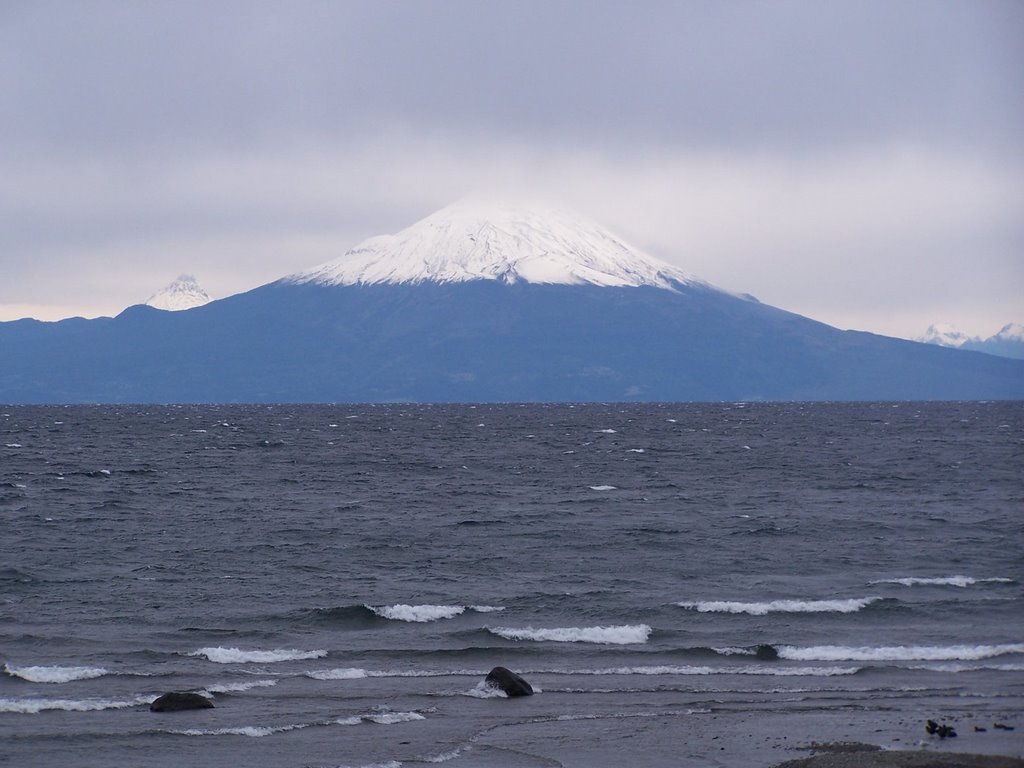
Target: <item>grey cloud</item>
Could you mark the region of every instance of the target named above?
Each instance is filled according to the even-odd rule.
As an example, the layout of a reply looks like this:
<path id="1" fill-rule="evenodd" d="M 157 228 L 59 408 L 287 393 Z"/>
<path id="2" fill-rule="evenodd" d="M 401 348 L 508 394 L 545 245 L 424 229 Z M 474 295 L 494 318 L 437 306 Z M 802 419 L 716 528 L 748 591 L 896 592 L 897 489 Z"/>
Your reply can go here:
<path id="1" fill-rule="evenodd" d="M 154 2 L 26 3 L 7 8 L 0 30 L 3 102 L 17 105 L 18 119 L 2 128 L 6 144 L 45 148 L 166 149 L 365 136 L 390 125 L 425 131 L 531 136 L 554 142 L 601 147 L 625 141 L 675 145 L 803 148 L 863 141 L 898 140 L 1014 144 L 1024 127 L 1024 54 L 1019 42 L 1024 26 L 1024 6 L 1013 2 L 684 3 L 554 2 L 489 3 L 465 0 L 444 2 L 160 3 Z"/>

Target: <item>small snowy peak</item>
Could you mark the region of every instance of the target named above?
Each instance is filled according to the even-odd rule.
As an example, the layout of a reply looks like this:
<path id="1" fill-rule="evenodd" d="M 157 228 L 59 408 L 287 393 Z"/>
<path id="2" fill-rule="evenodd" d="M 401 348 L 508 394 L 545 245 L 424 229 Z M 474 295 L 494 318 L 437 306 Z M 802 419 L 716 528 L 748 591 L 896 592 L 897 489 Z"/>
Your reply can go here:
<path id="1" fill-rule="evenodd" d="M 168 286 L 149 297 L 145 304 L 154 308 L 171 311 L 180 311 L 204 305 L 210 302 L 211 298 L 192 275 L 182 274 Z"/>
<path id="2" fill-rule="evenodd" d="M 985 341 L 999 341 L 1024 343 L 1024 324 L 1016 323 L 1008 323 L 996 334 Z"/>
<path id="3" fill-rule="evenodd" d="M 943 323 L 936 323 L 929 326 L 924 335 L 914 340 L 921 342 L 933 344 L 941 346 L 957 348 L 974 339 L 968 336 L 951 324 Z"/>
<path id="4" fill-rule="evenodd" d="M 700 283 L 682 270 L 643 253 L 601 227 L 577 215 L 560 210 L 485 204 L 465 201 L 444 208 L 396 234 L 370 238 L 335 260 L 285 278 L 287 282 L 338 285 L 439 282 L 448 283 L 496 279 L 507 283 L 586 284 L 617 287 L 650 285 L 670 289 L 676 285 Z"/>
<path id="5" fill-rule="evenodd" d="M 925 335 L 915 340 L 942 346 L 982 352 L 998 356 L 1020 359 L 1024 359 L 1024 325 L 1012 322 L 1007 324 L 997 333 L 986 338 L 968 336 L 951 325 L 945 324 L 932 324 Z"/>

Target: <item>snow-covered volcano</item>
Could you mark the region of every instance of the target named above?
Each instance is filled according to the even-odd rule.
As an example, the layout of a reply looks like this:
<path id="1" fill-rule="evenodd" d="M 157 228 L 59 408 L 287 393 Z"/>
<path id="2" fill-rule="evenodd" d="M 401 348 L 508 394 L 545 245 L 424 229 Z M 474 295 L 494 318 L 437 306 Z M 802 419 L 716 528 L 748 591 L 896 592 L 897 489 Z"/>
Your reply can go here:
<path id="1" fill-rule="evenodd" d="M 145 303 L 149 306 L 159 309 L 171 311 L 180 311 L 204 305 L 210 302 L 211 298 L 192 275 L 182 274 L 174 281 L 163 289 L 149 297 Z"/>
<path id="2" fill-rule="evenodd" d="M 614 287 L 649 286 L 672 288 L 676 283 L 695 285 L 700 282 L 678 268 L 649 256 L 586 218 L 561 210 L 462 201 L 444 208 L 396 234 L 370 238 L 337 259 L 285 278 L 286 282 L 331 285 L 363 285 L 387 283 L 450 283 L 483 280 L 545 284 L 593 285 Z"/>

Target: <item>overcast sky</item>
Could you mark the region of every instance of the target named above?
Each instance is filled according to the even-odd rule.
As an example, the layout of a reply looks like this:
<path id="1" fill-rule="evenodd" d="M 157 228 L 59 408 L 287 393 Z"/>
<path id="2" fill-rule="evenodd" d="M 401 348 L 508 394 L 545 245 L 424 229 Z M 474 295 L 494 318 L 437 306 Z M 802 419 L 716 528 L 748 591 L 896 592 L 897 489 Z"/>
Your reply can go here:
<path id="1" fill-rule="evenodd" d="M 0 0 L 0 319 L 111 315 L 145 299 L 183 272 L 193 273 L 213 297 L 229 296 L 339 256 L 366 236 L 397 231 L 456 199 L 477 193 L 554 197 L 647 251 L 714 284 L 835 325 L 913 338 L 938 320 L 987 337 L 1009 321 L 1024 322 L 1024 2 L 983 0 L 750 2 L 726 0 L 616 1 L 217 2 L 64 2 Z"/>

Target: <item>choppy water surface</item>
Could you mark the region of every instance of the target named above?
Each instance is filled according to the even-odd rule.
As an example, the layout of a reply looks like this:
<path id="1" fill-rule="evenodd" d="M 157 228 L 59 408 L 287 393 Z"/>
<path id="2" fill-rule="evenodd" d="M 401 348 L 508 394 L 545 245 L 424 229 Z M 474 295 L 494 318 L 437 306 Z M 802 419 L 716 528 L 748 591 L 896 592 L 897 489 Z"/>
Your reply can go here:
<path id="1" fill-rule="evenodd" d="M 481 765 L 615 765 L 642 744 L 645 765 L 767 764 L 788 756 L 751 744 L 751 711 L 782 728 L 829 728 L 835 716 L 887 730 L 898 720 L 946 714 L 977 724 L 1020 716 L 1024 693 L 1024 404 L 783 404 L 779 405 L 9 407 L 0 411 L 0 760 L 15 765 L 242 765 L 258 766 Z M 541 691 L 529 699 L 505 700 L 480 684 L 496 663 L 518 670 Z M 148 702 L 170 689 L 202 691 L 217 705 L 212 711 L 149 713 Z M 709 762 L 716 729 L 732 713 L 748 719 L 728 728 L 740 762 Z M 1022 749 L 1005 731 L 998 751 Z M 972 751 L 991 751 L 978 734 Z M 755 653 L 768 643 L 779 658 Z"/>

